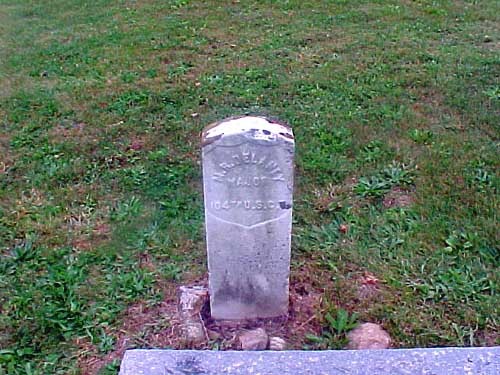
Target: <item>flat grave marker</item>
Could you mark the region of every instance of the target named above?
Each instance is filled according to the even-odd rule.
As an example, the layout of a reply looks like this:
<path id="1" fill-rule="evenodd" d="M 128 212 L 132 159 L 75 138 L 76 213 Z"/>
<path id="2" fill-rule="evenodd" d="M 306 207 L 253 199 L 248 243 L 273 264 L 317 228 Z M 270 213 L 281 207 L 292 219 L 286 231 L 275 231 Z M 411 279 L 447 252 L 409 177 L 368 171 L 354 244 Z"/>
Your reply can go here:
<path id="1" fill-rule="evenodd" d="M 152 350 L 126 350 L 119 375 L 180 375 L 184 374 L 217 375 L 257 374 L 268 375 L 426 375 L 498 375 L 500 371 L 500 347 L 474 348 L 430 348 L 374 350 L 302 351 L 224 351 Z"/>

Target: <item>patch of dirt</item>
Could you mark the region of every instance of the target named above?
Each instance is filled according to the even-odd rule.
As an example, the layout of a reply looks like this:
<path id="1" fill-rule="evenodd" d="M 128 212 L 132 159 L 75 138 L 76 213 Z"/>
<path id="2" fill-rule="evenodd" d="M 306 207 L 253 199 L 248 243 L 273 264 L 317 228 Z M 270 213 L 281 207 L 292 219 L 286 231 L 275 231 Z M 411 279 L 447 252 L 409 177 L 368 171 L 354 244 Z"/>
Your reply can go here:
<path id="1" fill-rule="evenodd" d="M 63 223 L 65 224 L 65 229 L 69 236 L 69 240 L 72 247 L 78 250 L 90 250 L 97 247 L 110 239 L 111 233 L 110 225 L 106 223 L 101 219 L 94 223 L 88 212 L 82 211 L 65 215 Z"/>
<path id="2" fill-rule="evenodd" d="M 293 283 L 290 288 L 289 310 L 287 316 L 269 319 L 257 319 L 235 322 L 227 322 L 215 321 L 211 319 L 209 309 L 205 309 L 203 316 L 209 336 L 216 339 L 203 349 L 210 349 L 214 345 L 223 350 L 239 350 L 238 334 L 243 330 L 260 328 L 264 328 L 270 337 L 276 336 L 283 338 L 286 342 L 286 349 L 301 349 L 304 338 L 307 333 L 317 332 L 319 330 L 318 323 L 318 318 L 320 314 L 323 292 L 318 290 L 314 290 L 310 284 L 300 281 Z"/>
<path id="3" fill-rule="evenodd" d="M 143 301 L 130 306 L 123 314 L 121 326 L 106 333 L 116 338 L 113 351 L 106 354 L 100 354 L 97 345 L 91 343 L 88 338 L 77 343 L 82 354 L 78 362 L 83 375 L 96 375 L 102 367 L 115 360 L 121 360 L 125 350 L 135 348 L 156 348 L 218 350 L 240 350 L 238 336 L 242 330 L 264 328 L 270 337 L 276 336 L 285 340 L 287 349 L 302 349 L 306 341 L 306 334 L 320 334 L 323 328 L 323 317 L 327 309 L 333 305 L 341 306 L 349 311 L 365 311 L 375 304 L 386 298 L 388 293 L 383 282 L 376 275 L 365 270 L 352 269 L 351 278 L 335 281 L 316 266 L 313 260 L 309 261 L 291 271 L 289 309 L 287 316 L 270 319 L 258 319 L 235 322 L 222 322 L 211 319 L 208 301 L 201 312 L 209 340 L 196 346 L 186 346 L 181 331 L 181 321 L 178 311 L 178 291 L 180 285 L 170 282 L 160 282 L 158 288 L 164 292 L 164 301 L 154 306 L 149 306 Z M 207 274 L 185 281 L 182 285 L 193 285 L 208 286 Z M 141 267 L 149 267 L 149 259 L 140 259 Z"/>
<path id="4" fill-rule="evenodd" d="M 80 348 L 79 352 L 83 353 L 78 360 L 78 365 L 83 375 L 96 375 L 102 367 L 115 360 L 120 360 L 127 349 L 134 348 L 180 348 L 179 343 L 179 337 L 177 330 L 179 323 L 177 319 L 177 308 L 176 285 L 170 285 L 163 288 L 165 298 L 160 304 L 150 307 L 143 301 L 132 305 L 127 309 L 123 315 L 123 321 L 119 328 L 106 333 L 116 337 L 114 350 L 104 355 L 100 354 L 97 346 L 90 342 L 88 338 L 76 343 Z"/>
<path id="5" fill-rule="evenodd" d="M 485 329 L 479 336 L 484 340 L 484 345 L 487 346 L 496 346 L 500 345 L 500 334 L 498 330 L 492 327 L 490 330 Z"/>
<path id="6" fill-rule="evenodd" d="M 139 348 L 205 349 L 217 348 L 223 350 L 229 350 L 238 349 L 237 336 L 244 329 L 264 328 L 270 337 L 277 336 L 285 339 L 287 349 L 301 349 L 306 333 L 318 333 L 321 328 L 319 320 L 324 289 L 308 277 L 309 272 L 298 272 L 296 277 L 292 277 L 290 288 L 290 302 L 288 316 L 270 319 L 259 319 L 236 322 L 218 322 L 210 318 L 209 303 L 203 308 L 202 315 L 210 341 L 196 347 L 188 347 L 184 344 L 180 330 L 181 322 L 178 313 L 178 284 L 166 283 L 160 286 L 164 294 L 164 299 L 160 304 L 150 307 L 144 302 L 139 302 L 129 307 L 123 314 L 123 323 L 117 328 L 106 333 L 115 337 L 114 350 L 106 354 L 100 354 L 97 345 L 92 343 L 87 338 L 76 343 L 80 348 L 81 355 L 77 362 L 83 375 L 96 375 L 102 367 L 115 360 L 121 360 L 126 349 Z M 207 285 L 207 279 L 206 275 L 201 279 L 195 280 L 186 285 Z"/>
<path id="7" fill-rule="evenodd" d="M 357 289 L 357 298 L 361 301 L 368 301 L 373 299 L 380 295 L 381 289 L 381 281 L 373 274 L 367 271 L 366 271 L 357 278 L 355 282 Z"/>
<path id="8" fill-rule="evenodd" d="M 323 212 L 327 212 L 342 208 L 346 205 L 358 206 L 359 202 L 355 197 L 354 188 L 358 182 L 357 177 L 348 177 L 342 182 L 344 183 L 338 185 L 330 184 L 321 190 L 317 189 L 313 191 L 315 198 L 313 202 L 316 210 L 321 213 Z"/>
<path id="9" fill-rule="evenodd" d="M 466 130 L 463 121 L 463 116 L 461 115 L 455 110 L 445 104 L 445 97 L 442 93 L 435 90 L 410 90 L 415 97 L 420 98 L 412 106 L 413 113 L 420 124 L 419 129 L 428 129 L 437 132 L 443 128 L 451 130 L 460 131 Z"/>
<path id="10" fill-rule="evenodd" d="M 81 140 L 88 132 L 89 127 L 83 122 L 71 121 L 65 121 L 67 122 L 62 122 L 55 126 L 51 129 L 49 135 L 51 140 L 58 142 L 62 142 L 71 139 L 77 139 Z"/>
<path id="11" fill-rule="evenodd" d="M 86 251 L 91 249 L 93 248 L 93 244 L 90 240 L 83 238 L 77 238 L 71 241 L 71 246 L 75 249 L 82 251 Z"/>
<path id="12" fill-rule="evenodd" d="M 410 191 L 405 190 L 399 187 L 394 187 L 385 195 L 382 203 L 385 208 L 401 208 L 408 207 L 414 204 L 415 198 Z"/>

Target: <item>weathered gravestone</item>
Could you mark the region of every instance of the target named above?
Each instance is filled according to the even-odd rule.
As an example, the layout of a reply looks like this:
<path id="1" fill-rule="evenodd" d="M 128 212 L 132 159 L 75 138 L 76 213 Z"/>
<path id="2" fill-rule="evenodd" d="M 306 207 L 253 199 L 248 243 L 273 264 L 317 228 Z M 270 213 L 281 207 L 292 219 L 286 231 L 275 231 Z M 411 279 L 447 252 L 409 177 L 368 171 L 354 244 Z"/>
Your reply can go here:
<path id="1" fill-rule="evenodd" d="M 294 139 L 291 129 L 287 126 L 264 118 L 248 116 L 228 119 L 205 128 L 202 137 L 202 149 L 207 248 L 208 256 L 210 304 L 212 317 L 216 319 L 243 319 L 273 317 L 287 314 L 288 298 L 292 207 Z"/>

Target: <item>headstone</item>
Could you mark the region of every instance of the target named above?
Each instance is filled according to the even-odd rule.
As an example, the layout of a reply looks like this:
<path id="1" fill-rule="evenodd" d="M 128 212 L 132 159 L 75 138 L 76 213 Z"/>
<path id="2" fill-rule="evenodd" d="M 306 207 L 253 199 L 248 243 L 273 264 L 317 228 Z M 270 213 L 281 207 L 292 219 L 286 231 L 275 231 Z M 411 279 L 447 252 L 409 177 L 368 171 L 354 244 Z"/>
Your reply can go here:
<path id="1" fill-rule="evenodd" d="M 120 375 L 172 375 L 195 374 L 215 375 L 220 374 L 232 375 L 245 374 L 278 375 L 290 374 L 299 375 L 364 375 L 368 374 L 373 375 L 403 374 L 414 375 L 432 374 L 439 375 L 500 375 L 500 347 L 470 348 L 389 349 L 385 350 L 360 350 L 314 351 L 243 351 L 143 350 L 127 350 L 120 368 Z"/>
<path id="2" fill-rule="evenodd" d="M 208 257 L 210 305 L 212 318 L 233 320 L 274 317 L 287 314 L 288 300 L 292 206 L 294 142 L 293 133 L 288 126 L 260 117 L 248 116 L 228 119 L 205 128 L 202 135 L 202 150 L 207 249 Z"/>

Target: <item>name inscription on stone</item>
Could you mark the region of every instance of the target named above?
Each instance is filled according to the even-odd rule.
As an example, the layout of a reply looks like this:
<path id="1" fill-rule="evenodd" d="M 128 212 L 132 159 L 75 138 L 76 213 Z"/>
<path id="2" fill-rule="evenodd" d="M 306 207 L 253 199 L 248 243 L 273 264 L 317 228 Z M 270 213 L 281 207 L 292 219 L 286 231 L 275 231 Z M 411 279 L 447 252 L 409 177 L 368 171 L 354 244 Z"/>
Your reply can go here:
<path id="1" fill-rule="evenodd" d="M 206 206 L 209 214 L 225 222 L 246 227 L 251 227 L 278 219 L 282 216 L 287 214 L 286 211 L 291 208 L 291 193 L 290 189 L 291 181 L 287 181 L 286 176 L 280 163 L 273 158 L 277 144 L 263 146 L 251 140 L 232 146 L 215 147 L 207 153 L 210 157 L 205 159 L 205 168 L 211 170 L 210 179 L 205 181 Z"/>
<path id="2" fill-rule="evenodd" d="M 283 173 L 276 161 L 270 159 L 265 155 L 259 155 L 254 152 L 250 152 L 248 148 L 244 148 L 239 153 L 235 153 L 230 156 L 230 162 L 221 162 L 218 166 L 218 171 L 214 173 L 212 177 L 214 181 L 223 183 L 226 182 L 234 186 L 253 186 L 257 187 L 261 186 L 264 181 L 285 181 Z M 237 168 L 247 166 L 256 166 L 261 174 L 256 176 L 237 176 L 231 174 L 238 173 Z"/>

